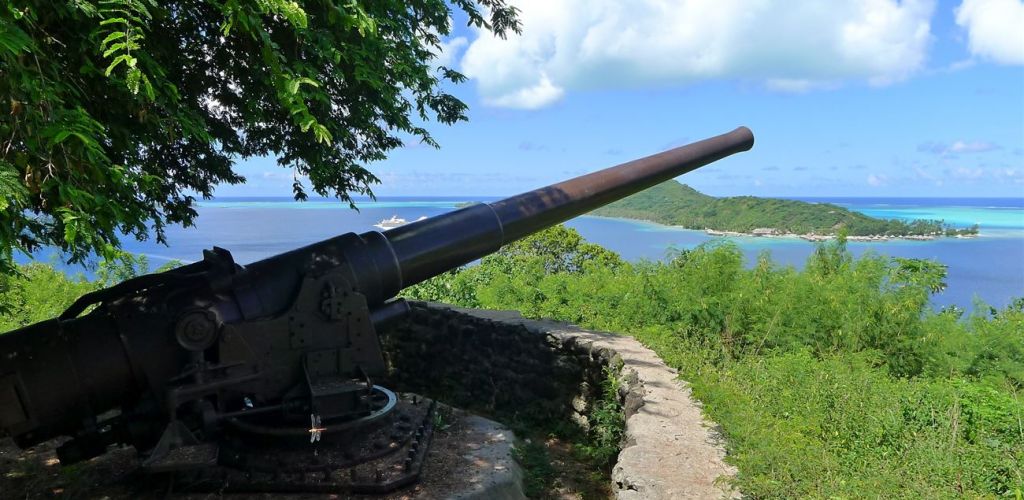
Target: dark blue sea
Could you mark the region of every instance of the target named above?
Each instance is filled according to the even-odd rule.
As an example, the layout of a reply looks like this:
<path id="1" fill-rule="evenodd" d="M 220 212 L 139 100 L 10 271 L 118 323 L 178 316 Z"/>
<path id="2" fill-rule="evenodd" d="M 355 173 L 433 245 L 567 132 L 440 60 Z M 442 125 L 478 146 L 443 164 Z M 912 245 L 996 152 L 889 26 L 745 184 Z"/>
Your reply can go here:
<path id="1" fill-rule="evenodd" d="M 934 298 L 934 306 L 955 305 L 970 310 L 978 300 L 1001 308 L 1014 297 L 1024 296 L 1024 202 L 1023 198 L 797 198 L 805 201 L 833 203 L 877 217 L 904 219 L 940 219 L 958 226 L 980 225 L 980 237 L 971 239 L 940 239 L 929 241 L 892 241 L 876 243 L 850 242 L 849 247 L 855 255 L 871 252 L 891 256 L 935 259 L 948 266 L 948 288 Z M 124 241 L 126 250 L 147 255 L 153 268 L 172 258 L 188 262 L 201 258 L 201 250 L 215 245 L 231 250 L 237 262 L 244 264 L 344 232 L 374 230 L 373 224 L 393 215 L 412 221 L 422 216 L 431 217 L 453 210 L 457 203 L 467 201 L 491 201 L 497 198 L 455 197 L 379 198 L 375 201 L 358 200 L 359 212 L 333 200 L 315 200 L 301 203 L 279 198 L 229 198 L 201 203 L 195 228 L 168 228 L 169 247 L 150 242 Z M 567 222 L 589 240 L 617 252 L 628 260 L 663 259 L 671 248 L 688 249 L 714 238 L 702 232 L 634 221 L 584 216 Z M 733 239 L 745 253 L 750 264 L 760 252 L 769 252 L 777 264 L 801 267 L 814 248 L 814 244 L 798 239 L 739 237 Z"/>

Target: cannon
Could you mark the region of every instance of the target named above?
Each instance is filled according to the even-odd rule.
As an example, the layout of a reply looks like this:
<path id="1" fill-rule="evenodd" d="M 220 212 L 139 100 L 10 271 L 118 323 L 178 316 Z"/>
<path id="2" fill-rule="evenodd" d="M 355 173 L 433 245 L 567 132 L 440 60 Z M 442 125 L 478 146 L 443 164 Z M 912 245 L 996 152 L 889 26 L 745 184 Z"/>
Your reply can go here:
<path id="1" fill-rule="evenodd" d="M 0 335 L 0 427 L 22 449 L 63 435 L 68 438 L 56 451 L 61 464 L 70 464 L 105 453 L 113 444 L 132 445 L 141 455 L 143 467 L 157 473 L 215 467 L 257 468 L 256 449 L 301 450 L 337 442 L 345 451 L 334 465 L 354 464 L 378 453 L 362 441 L 382 431 L 402 442 L 415 444 L 404 459 L 406 471 L 415 469 L 429 436 L 430 407 L 395 418 L 402 406 L 424 406 L 375 383 L 388 372 L 377 331 L 407 313 L 410 307 L 396 295 L 403 289 L 492 253 L 509 243 L 722 158 L 752 148 L 753 134 L 742 126 L 734 131 L 491 203 L 480 203 L 383 232 L 347 233 L 241 267 L 224 248 L 205 250 L 203 260 L 162 273 L 140 276 L 81 297 L 58 317 Z M 408 474 L 393 484 L 405 484 L 416 474 Z"/>

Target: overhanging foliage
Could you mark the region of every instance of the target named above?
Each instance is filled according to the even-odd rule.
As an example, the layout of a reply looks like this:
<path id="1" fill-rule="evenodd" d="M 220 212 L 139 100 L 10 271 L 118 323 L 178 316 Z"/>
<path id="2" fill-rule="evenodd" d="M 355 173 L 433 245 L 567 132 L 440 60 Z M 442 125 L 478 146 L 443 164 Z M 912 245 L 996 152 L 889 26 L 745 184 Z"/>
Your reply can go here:
<path id="1" fill-rule="evenodd" d="M 138 0 L 60 1 L 23 0 L 6 3 L 0 12 L 0 150 L 0 266 L 9 270 L 13 250 L 31 251 L 45 244 L 62 248 L 76 262 L 93 252 L 112 257 L 122 235 L 144 239 L 152 232 L 162 242 L 166 223 L 192 224 L 195 196 L 210 197 L 218 184 L 245 182 L 231 167 L 239 159 L 271 154 L 294 172 L 294 197 L 304 200 L 308 191 L 350 202 L 352 193 L 369 194 L 377 178 L 364 167 L 403 144 L 403 137 L 438 146 L 421 122 L 434 119 L 447 125 L 466 118 L 465 104 L 443 90 L 442 82 L 461 82 L 465 77 L 450 68 L 431 66 L 444 36 L 450 33 L 452 8 L 443 0 L 303 1 L 280 0 L 172 1 Z M 468 15 L 469 22 L 502 35 L 519 29 L 515 9 L 498 0 L 454 0 L 451 4 Z"/>

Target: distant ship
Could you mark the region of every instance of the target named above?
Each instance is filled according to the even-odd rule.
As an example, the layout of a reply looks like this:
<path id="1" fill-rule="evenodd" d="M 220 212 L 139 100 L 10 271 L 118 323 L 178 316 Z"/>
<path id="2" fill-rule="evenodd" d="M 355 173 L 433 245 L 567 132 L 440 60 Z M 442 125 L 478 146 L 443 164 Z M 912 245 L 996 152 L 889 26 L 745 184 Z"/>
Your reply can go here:
<path id="1" fill-rule="evenodd" d="M 406 219 L 397 217 L 397 215 L 393 215 L 391 218 L 382 220 L 373 226 L 385 230 L 391 229 L 410 223 Z M 427 218 L 426 216 L 421 216 L 417 221 L 423 220 Z"/>

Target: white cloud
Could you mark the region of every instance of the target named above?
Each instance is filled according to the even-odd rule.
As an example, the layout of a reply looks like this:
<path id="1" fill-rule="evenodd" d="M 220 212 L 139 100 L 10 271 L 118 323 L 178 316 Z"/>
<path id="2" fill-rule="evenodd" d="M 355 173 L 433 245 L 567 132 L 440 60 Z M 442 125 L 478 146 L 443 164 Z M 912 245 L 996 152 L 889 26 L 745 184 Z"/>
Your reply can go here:
<path id="1" fill-rule="evenodd" d="M 1009 182 L 1015 184 L 1024 184 L 1024 170 L 1013 168 L 999 168 L 993 170 L 992 174 L 999 182 Z"/>
<path id="2" fill-rule="evenodd" d="M 965 180 L 975 180 L 981 178 L 986 172 L 981 168 L 975 168 L 959 167 L 952 171 L 951 175 L 954 179 Z"/>
<path id="3" fill-rule="evenodd" d="M 515 5 L 520 8 L 524 34 L 503 40 L 481 30 L 462 58 L 462 72 L 476 80 L 485 103 L 507 107 L 538 108 L 558 100 L 567 90 L 673 85 L 708 79 L 733 79 L 759 82 L 773 90 L 800 91 L 833 87 L 851 79 L 879 86 L 906 79 L 923 67 L 930 36 L 930 22 L 935 0 L 737 0 L 523 0 Z"/>
<path id="4" fill-rule="evenodd" d="M 881 174 L 869 174 L 866 180 L 869 185 L 875 187 L 882 187 L 888 185 L 889 179 L 887 175 Z"/>
<path id="5" fill-rule="evenodd" d="M 488 103 L 495 106 L 529 109 L 537 109 L 556 101 L 561 98 L 564 93 L 564 89 L 555 86 L 543 71 L 540 75 L 540 81 L 531 86 L 512 90 L 508 93 L 490 99 Z"/>
<path id="6" fill-rule="evenodd" d="M 919 166 L 915 166 L 914 169 L 917 179 L 929 181 L 933 183 L 937 186 L 942 186 L 944 183 L 942 179 Z"/>
<path id="7" fill-rule="evenodd" d="M 1004 64 L 1024 64 L 1024 0 L 964 0 L 955 12 L 957 24 L 967 30 L 968 48 L 973 55 Z"/>
<path id="8" fill-rule="evenodd" d="M 1002 148 L 997 144 L 985 141 L 968 141 L 958 140 L 951 144 L 947 144 L 942 142 L 926 142 L 918 145 L 917 151 L 930 153 L 945 157 L 950 157 L 955 158 L 958 154 L 981 153 L 997 150 Z"/>
<path id="9" fill-rule="evenodd" d="M 381 181 L 381 186 L 392 192 L 406 192 L 420 194 L 427 192 L 443 192 L 452 190 L 465 192 L 467 186 L 474 190 L 481 192 L 505 192 L 509 189 L 526 189 L 543 181 L 534 176 L 497 172 L 484 173 L 478 172 L 448 172 L 392 169 L 383 171 L 374 172 Z"/>
<path id="10" fill-rule="evenodd" d="M 949 151 L 953 153 L 965 153 L 986 152 L 998 148 L 994 144 L 982 141 L 967 142 L 961 141 L 956 141 L 949 147 Z"/>
<path id="11" fill-rule="evenodd" d="M 971 68 L 977 63 L 971 59 L 964 59 L 966 60 L 957 61 L 950 64 L 946 69 L 947 72 L 955 72 Z"/>
<path id="12" fill-rule="evenodd" d="M 451 68 L 456 61 L 459 53 L 462 49 L 468 45 L 468 39 L 460 36 L 441 42 L 439 51 L 435 55 L 431 63 L 435 68 L 442 66 Z"/>
<path id="13" fill-rule="evenodd" d="M 1010 183 L 1015 184 L 1024 184 L 1024 170 L 1012 167 L 983 168 L 979 167 L 972 168 L 966 167 L 960 167 L 946 172 L 952 179 L 962 181 L 972 181 L 982 180 L 1004 184 Z"/>
<path id="14" fill-rule="evenodd" d="M 300 175 L 296 177 L 294 170 L 283 170 L 271 171 L 263 171 L 261 175 L 263 179 L 280 181 L 284 181 L 305 180 L 309 178 L 305 175 Z"/>
<path id="15" fill-rule="evenodd" d="M 820 81 L 808 79 L 789 79 L 771 78 L 764 81 L 765 87 L 771 90 L 794 93 L 801 93 L 813 90 L 822 90 L 833 89 L 839 86 L 841 82 L 833 81 Z"/>

